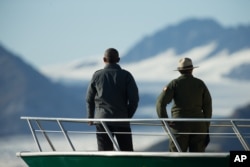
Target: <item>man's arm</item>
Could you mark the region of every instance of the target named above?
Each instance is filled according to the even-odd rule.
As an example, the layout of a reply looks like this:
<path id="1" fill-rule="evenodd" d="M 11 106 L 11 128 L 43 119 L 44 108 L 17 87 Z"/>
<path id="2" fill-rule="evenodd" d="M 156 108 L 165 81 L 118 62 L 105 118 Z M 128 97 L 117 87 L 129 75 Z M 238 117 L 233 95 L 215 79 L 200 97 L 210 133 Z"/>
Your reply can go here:
<path id="1" fill-rule="evenodd" d="M 86 97 L 86 104 L 87 114 L 87 118 L 94 118 L 95 105 L 95 101 L 96 89 L 95 89 L 93 81 L 92 80 L 94 79 L 92 79 L 88 87 Z"/>
<path id="2" fill-rule="evenodd" d="M 156 103 L 156 108 L 157 114 L 159 118 L 168 118 L 167 109 L 166 111 L 167 104 L 171 102 L 173 95 L 173 91 L 166 86 L 158 97 Z"/>
<path id="3" fill-rule="evenodd" d="M 128 117 L 131 118 L 133 117 L 134 113 L 135 113 L 138 106 L 139 100 L 139 93 L 137 85 L 132 75 L 130 75 L 128 82 L 127 92 L 128 96 Z"/>
<path id="4" fill-rule="evenodd" d="M 203 96 L 203 105 L 202 107 L 205 118 L 211 118 L 212 116 L 212 99 L 209 91 L 206 86 L 205 89 Z"/>

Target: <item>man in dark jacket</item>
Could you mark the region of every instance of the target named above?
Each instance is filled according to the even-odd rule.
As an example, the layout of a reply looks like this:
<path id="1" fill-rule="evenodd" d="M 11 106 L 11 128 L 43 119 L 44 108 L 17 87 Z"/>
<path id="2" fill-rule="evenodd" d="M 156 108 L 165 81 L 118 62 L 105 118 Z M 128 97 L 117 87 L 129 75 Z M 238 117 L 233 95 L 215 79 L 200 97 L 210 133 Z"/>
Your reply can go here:
<path id="1" fill-rule="evenodd" d="M 117 64 L 120 60 L 118 51 L 114 48 L 110 48 L 105 51 L 103 60 L 105 64 L 104 69 L 99 70 L 95 72 L 89 85 L 86 98 L 88 118 L 106 118 L 110 119 L 123 118 L 132 118 L 137 108 L 139 100 L 138 89 L 135 81 L 132 75 L 127 71 L 123 69 Z M 119 145 L 120 151 L 133 151 L 132 137 L 131 133 L 131 129 L 129 123 L 123 122 L 118 123 L 110 122 L 106 124 L 108 125 L 108 129 L 112 132 L 112 136 L 115 136 Z M 104 127 L 100 124 L 96 123 L 97 136 L 98 150 L 101 151 L 113 150 L 113 144 L 108 135 L 104 133 L 105 131 Z M 124 134 L 115 133 L 113 132 L 121 132 Z M 88 124 L 92 125 L 93 121 Z"/>
<path id="2" fill-rule="evenodd" d="M 173 118 L 211 118 L 212 114 L 212 101 L 211 96 L 208 89 L 203 81 L 193 76 L 192 72 L 195 67 L 193 67 L 192 60 L 188 58 L 183 58 L 179 60 L 178 70 L 182 75 L 176 79 L 172 80 L 163 90 L 159 96 L 156 105 L 157 113 L 160 118 L 168 118 L 166 108 L 167 104 L 173 101 L 171 112 Z M 203 133 L 208 133 L 209 126 L 209 122 L 179 122 L 177 121 L 171 124 L 172 130 L 179 145 L 182 151 L 185 152 L 189 149 L 190 152 L 204 152 L 208 141 L 208 136 Z M 177 150 L 172 140 L 170 142 L 170 151 L 176 152 Z M 197 134 L 179 134 L 177 133 L 195 133 Z"/>

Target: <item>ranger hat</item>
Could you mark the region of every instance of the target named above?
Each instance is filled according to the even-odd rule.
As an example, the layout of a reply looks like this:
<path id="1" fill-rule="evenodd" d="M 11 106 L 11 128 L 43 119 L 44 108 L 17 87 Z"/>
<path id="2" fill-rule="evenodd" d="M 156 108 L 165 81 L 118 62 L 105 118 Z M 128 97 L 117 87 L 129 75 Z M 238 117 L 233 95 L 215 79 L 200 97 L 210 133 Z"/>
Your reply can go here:
<path id="1" fill-rule="evenodd" d="M 191 69 L 198 68 L 198 66 L 196 67 L 194 67 L 191 59 L 189 58 L 181 58 L 178 63 L 178 67 L 177 70 L 174 71 L 178 71 L 189 70 Z"/>

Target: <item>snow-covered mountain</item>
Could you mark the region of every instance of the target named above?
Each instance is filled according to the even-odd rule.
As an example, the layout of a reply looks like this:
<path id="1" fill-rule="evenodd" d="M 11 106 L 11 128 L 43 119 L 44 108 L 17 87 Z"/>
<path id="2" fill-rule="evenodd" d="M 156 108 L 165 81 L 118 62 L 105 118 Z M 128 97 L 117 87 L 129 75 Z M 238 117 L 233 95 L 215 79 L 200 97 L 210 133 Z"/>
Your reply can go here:
<path id="1" fill-rule="evenodd" d="M 223 27 L 217 22 L 211 19 L 189 19 L 184 21 L 183 21 L 176 25 L 165 26 L 162 30 L 157 31 L 151 35 L 145 37 L 131 48 L 124 56 L 126 62 L 130 62 L 139 61 L 143 59 L 148 58 L 154 55 L 157 55 L 169 49 L 174 49 L 177 55 L 181 55 L 186 52 L 193 48 L 206 45 L 214 41 L 217 44 L 212 52 L 208 56 L 208 57 L 216 55 L 223 50 L 227 50 L 230 54 L 249 47 L 250 43 L 249 37 L 250 37 L 250 25 L 239 25 L 235 27 Z"/>
<path id="2" fill-rule="evenodd" d="M 201 67 L 194 72 L 200 77 L 206 78 L 210 81 L 218 82 L 228 78 L 236 80 L 250 80 L 250 76 L 248 72 L 250 69 L 250 26 L 227 27 L 223 27 L 216 22 L 210 19 L 205 19 L 201 20 L 195 19 L 191 19 L 182 22 L 176 25 L 168 26 L 160 30 L 149 36 L 143 38 L 122 56 L 120 64 L 121 62 L 122 67 L 127 69 L 132 72 L 136 79 L 140 81 L 166 81 L 177 75 L 173 70 L 176 69 L 178 60 L 182 57 L 189 57 L 193 60 L 193 64 Z M 43 73 L 55 79 L 67 80 L 89 80 L 93 72 L 103 67 L 104 65 L 102 61 L 102 52 L 99 57 L 85 58 L 81 60 L 75 60 L 67 64 L 55 65 L 42 68 Z"/>
<path id="3" fill-rule="evenodd" d="M 210 82 L 223 82 L 227 80 L 238 80 L 237 76 L 241 74 L 233 75 L 234 70 L 244 65 L 248 68 L 250 67 L 250 48 L 240 50 L 236 52 L 230 54 L 226 49 L 219 52 L 215 55 L 208 58 L 207 56 L 216 49 L 216 43 L 211 43 L 206 45 L 193 48 L 184 53 L 180 55 L 177 54 L 174 49 L 169 49 L 164 52 L 145 59 L 137 62 L 125 63 L 121 59 L 120 65 L 125 69 L 129 70 L 134 76 L 137 81 L 143 82 L 147 82 L 158 81 L 156 82 L 168 81 L 174 77 L 178 76 L 178 72 L 174 71 L 177 67 L 180 57 L 188 57 L 192 59 L 195 66 L 199 66 L 199 68 L 195 69 L 194 73 L 197 77 L 201 77 Z M 101 55 L 95 59 L 85 59 L 72 62 L 68 64 L 56 65 L 48 67 L 42 69 L 43 73 L 57 80 L 89 80 L 94 72 L 99 69 L 103 68 L 104 64 L 102 61 L 102 57 Z M 247 69 L 240 72 L 243 74 L 250 71 Z M 241 79 L 249 80 L 248 75 Z"/>
<path id="4" fill-rule="evenodd" d="M 228 115 L 236 108 L 245 105 L 250 102 L 249 93 L 250 89 L 249 85 L 250 81 L 250 26 L 227 27 L 227 28 L 221 26 L 215 21 L 208 19 L 201 20 L 191 19 L 176 25 L 169 26 L 151 35 L 144 38 L 132 47 L 128 52 L 121 56 L 120 65 L 132 73 L 138 83 L 140 92 L 150 94 L 151 102 L 150 104 L 152 108 L 143 108 L 147 103 L 143 103 L 142 109 L 147 115 L 155 117 L 153 112 L 155 100 L 165 84 L 167 84 L 170 80 L 179 76 L 178 72 L 174 71 L 177 67 L 179 58 L 188 57 L 192 59 L 194 66 L 200 66 L 194 72 L 194 76 L 200 78 L 206 82 L 212 94 L 214 106 L 214 115 L 219 115 L 223 116 Z M 95 71 L 104 67 L 102 60 L 102 52 L 99 56 L 88 58 L 84 58 L 70 62 L 70 63 L 45 67 L 41 70 L 44 74 L 57 81 L 71 82 L 78 81 L 82 82 L 90 80 L 92 75 Z"/>

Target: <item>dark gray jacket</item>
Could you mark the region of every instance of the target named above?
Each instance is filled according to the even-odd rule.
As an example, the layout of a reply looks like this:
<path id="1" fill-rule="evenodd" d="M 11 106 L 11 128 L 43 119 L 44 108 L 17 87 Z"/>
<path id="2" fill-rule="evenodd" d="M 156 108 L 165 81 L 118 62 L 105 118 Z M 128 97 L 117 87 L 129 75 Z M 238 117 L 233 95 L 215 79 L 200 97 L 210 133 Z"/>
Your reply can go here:
<path id="1" fill-rule="evenodd" d="M 117 64 L 107 64 L 104 69 L 99 70 L 95 72 L 89 85 L 86 98 L 88 118 L 132 118 L 137 108 L 139 100 L 138 89 L 135 81 L 132 75 L 128 71 L 124 70 Z"/>

